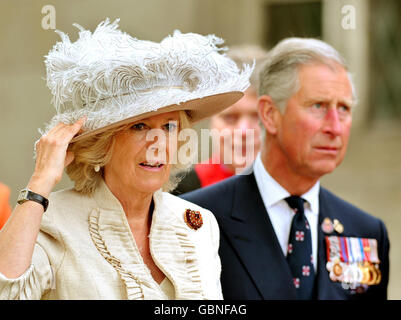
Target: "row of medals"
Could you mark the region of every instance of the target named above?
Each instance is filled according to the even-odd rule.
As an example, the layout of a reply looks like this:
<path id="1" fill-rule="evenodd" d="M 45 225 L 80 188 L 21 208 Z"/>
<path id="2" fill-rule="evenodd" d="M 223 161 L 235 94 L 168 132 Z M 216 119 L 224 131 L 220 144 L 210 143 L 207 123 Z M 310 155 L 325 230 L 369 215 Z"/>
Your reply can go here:
<path id="1" fill-rule="evenodd" d="M 358 262 L 350 264 L 342 262 L 339 257 L 335 257 L 332 261 L 327 262 L 326 268 L 330 273 L 330 277 L 332 281 L 337 281 L 350 284 L 375 285 L 379 284 L 381 280 L 381 272 L 379 268 L 378 264 L 374 264 L 370 261 Z M 331 233 L 333 229 L 337 232 L 341 234 L 344 230 L 343 226 L 336 218 L 332 222 L 329 218 L 325 218 L 322 224 L 322 228 L 324 232 Z"/>
<path id="2" fill-rule="evenodd" d="M 367 261 L 349 264 L 341 262 L 339 258 L 335 258 L 334 260 L 327 263 L 327 268 L 332 270 L 332 274 L 330 274 L 330 278 L 334 281 L 338 281 L 351 284 L 355 284 L 376 285 L 380 283 L 381 279 L 381 272 L 377 264 Z"/>

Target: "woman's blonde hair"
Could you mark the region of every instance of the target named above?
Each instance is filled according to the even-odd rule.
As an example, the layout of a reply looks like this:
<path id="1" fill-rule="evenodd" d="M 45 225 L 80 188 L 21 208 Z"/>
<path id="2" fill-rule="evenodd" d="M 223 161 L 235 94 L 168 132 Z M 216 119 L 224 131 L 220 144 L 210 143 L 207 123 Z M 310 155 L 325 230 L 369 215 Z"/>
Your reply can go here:
<path id="1" fill-rule="evenodd" d="M 98 134 L 76 142 L 69 147 L 69 151 L 73 152 L 75 157 L 73 161 L 66 169 L 67 174 L 74 183 L 75 189 L 82 194 L 89 195 L 93 193 L 103 178 L 103 167 L 108 163 L 112 156 L 115 140 L 115 136 L 120 132 L 126 130 L 132 126 L 132 124 L 128 124 Z M 192 163 L 180 163 L 179 160 L 175 164 L 171 164 L 169 180 L 163 186 L 163 191 L 169 191 L 173 190 L 184 176 L 182 173 L 189 170 Z M 189 115 L 184 111 L 179 111 L 179 131 L 190 128 L 192 124 Z M 178 140 L 177 151 L 186 142 Z M 94 170 L 95 166 L 99 166 L 100 170 L 97 172 Z M 187 143 L 193 143 L 190 139 Z M 190 147 L 190 150 L 194 150 L 195 148 Z"/>

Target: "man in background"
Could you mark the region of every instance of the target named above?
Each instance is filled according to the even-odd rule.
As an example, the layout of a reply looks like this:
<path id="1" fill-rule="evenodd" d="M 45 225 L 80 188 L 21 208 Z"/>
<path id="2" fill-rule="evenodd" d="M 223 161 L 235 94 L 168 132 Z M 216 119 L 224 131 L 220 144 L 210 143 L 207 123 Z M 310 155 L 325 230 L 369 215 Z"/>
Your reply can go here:
<path id="1" fill-rule="evenodd" d="M 289 38 L 280 42 L 269 53 L 260 75 L 258 112 L 265 131 L 261 149 L 248 175 L 239 175 L 208 187 L 185 194 L 181 197 L 212 211 L 217 218 L 221 232 L 219 253 L 222 265 L 221 281 L 224 299 L 339 299 L 343 300 L 360 299 L 386 299 L 389 274 L 389 241 L 385 225 L 381 220 L 366 213 L 336 196 L 321 186 L 319 180 L 323 176 L 334 171 L 344 158 L 347 148 L 352 122 L 352 115 L 356 102 L 355 90 L 345 61 L 337 51 L 325 42 L 313 39 Z"/>
<path id="2" fill-rule="evenodd" d="M 258 79 L 257 75 L 263 62 L 267 52 L 258 46 L 244 45 L 243 46 L 231 47 L 227 54 L 236 63 L 239 68 L 242 68 L 244 64 L 252 65 L 255 59 L 255 68 L 250 80 L 251 85 L 246 91 L 243 98 L 233 105 L 210 119 L 210 127 L 212 134 L 212 147 L 213 145 L 212 157 L 194 166 L 173 192 L 175 194 L 182 194 L 220 181 L 237 174 L 245 168 L 246 164 L 252 163 L 260 148 L 260 134 L 261 130 L 258 117 L 257 108 L 258 94 L 257 96 L 258 84 Z M 247 131 L 253 134 L 253 139 L 246 138 Z M 252 156 L 252 159 L 246 159 L 247 156 Z"/>

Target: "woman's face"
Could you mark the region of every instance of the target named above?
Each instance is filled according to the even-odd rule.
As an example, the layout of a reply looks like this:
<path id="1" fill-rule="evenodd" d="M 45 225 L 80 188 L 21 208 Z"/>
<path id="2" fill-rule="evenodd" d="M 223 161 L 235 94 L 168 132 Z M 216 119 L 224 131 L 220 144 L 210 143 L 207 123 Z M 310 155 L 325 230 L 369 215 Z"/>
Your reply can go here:
<path id="1" fill-rule="evenodd" d="M 108 185 L 112 184 L 113 186 L 142 193 L 152 193 L 158 190 L 168 181 L 170 172 L 170 160 L 177 150 L 177 137 L 179 126 L 179 111 L 175 111 L 154 116 L 132 123 L 130 127 L 126 130 L 122 131 L 115 136 L 115 143 L 112 155 L 110 160 L 106 165 L 104 169 L 105 180 Z"/>

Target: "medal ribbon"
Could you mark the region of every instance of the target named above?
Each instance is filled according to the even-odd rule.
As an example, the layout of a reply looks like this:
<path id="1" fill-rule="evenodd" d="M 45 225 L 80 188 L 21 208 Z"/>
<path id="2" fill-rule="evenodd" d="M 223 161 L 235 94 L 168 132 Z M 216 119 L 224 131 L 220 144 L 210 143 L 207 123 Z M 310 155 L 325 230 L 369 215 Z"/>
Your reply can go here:
<path id="1" fill-rule="evenodd" d="M 326 244 L 326 253 L 328 261 L 331 261 L 332 260 L 331 251 L 331 244 L 330 237 L 326 236 L 325 238 Z"/>
<path id="2" fill-rule="evenodd" d="M 340 242 L 341 246 L 341 257 L 343 262 L 348 263 L 349 259 L 347 258 L 349 257 L 348 248 L 346 240 L 347 239 L 343 237 L 339 237 Z"/>
<path id="3" fill-rule="evenodd" d="M 329 236 L 331 237 L 326 237 L 327 249 L 327 255 L 329 259 L 329 261 L 333 260 L 336 258 L 340 258 L 341 250 L 340 252 L 340 247 L 339 238 L 335 236 Z"/>
<path id="4" fill-rule="evenodd" d="M 357 238 L 351 238 L 351 242 L 353 247 L 353 252 L 355 260 L 354 262 L 358 263 L 363 261 L 363 254 L 361 257 L 361 252 L 363 253 L 362 249 L 360 245 L 359 239 Z"/>
<path id="5" fill-rule="evenodd" d="M 361 240 L 363 245 L 364 257 L 364 261 L 366 261 L 370 262 L 371 260 L 371 251 L 370 244 L 368 240 L 369 239 L 363 238 Z"/>
<path id="6" fill-rule="evenodd" d="M 376 263 L 380 263 L 380 261 L 378 257 L 377 246 L 377 240 L 375 239 L 368 239 L 368 240 L 370 244 L 371 251 L 370 252 L 371 262 Z"/>
<path id="7" fill-rule="evenodd" d="M 349 263 L 351 264 L 355 261 L 353 249 L 352 245 L 351 238 L 345 238 L 346 244 L 347 242 L 348 250 L 349 256 L 348 254 L 349 259 Z"/>
<path id="8" fill-rule="evenodd" d="M 361 254 L 361 262 L 366 261 L 367 261 L 364 249 L 363 240 L 363 238 L 357 238 L 359 243 L 359 246 Z"/>

